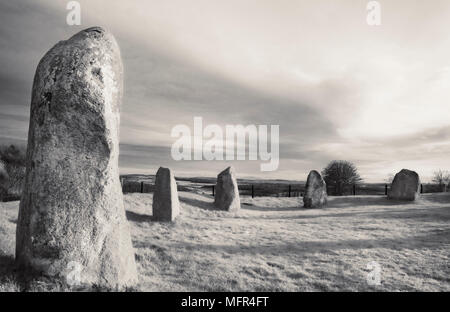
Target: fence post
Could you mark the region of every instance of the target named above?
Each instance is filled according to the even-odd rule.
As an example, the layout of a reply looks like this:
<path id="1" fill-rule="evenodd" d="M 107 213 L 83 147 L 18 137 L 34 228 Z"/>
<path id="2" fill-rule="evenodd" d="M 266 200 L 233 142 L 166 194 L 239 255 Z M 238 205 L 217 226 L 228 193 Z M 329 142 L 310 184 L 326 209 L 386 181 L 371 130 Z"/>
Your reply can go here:
<path id="1" fill-rule="evenodd" d="M 289 197 L 291 197 L 291 185 L 289 185 L 288 196 Z"/>
<path id="2" fill-rule="evenodd" d="M 140 185 L 141 193 L 144 193 L 144 183 L 145 182 L 141 181 L 141 187 Z"/>
<path id="3" fill-rule="evenodd" d="M 252 183 L 252 189 L 251 187 L 252 191 L 252 198 L 254 198 L 254 186 Z"/>
<path id="4" fill-rule="evenodd" d="M 421 184 L 420 187 L 420 193 L 423 193 L 423 184 Z"/>
<path id="5" fill-rule="evenodd" d="M 356 184 L 353 184 L 353 195 L 356 195 Z"/>
<path id="6" fill-rule="evenodd" d="M 212 195 L 214 198 L 215 194 L 215 185 L 212 185 Z"/>
<path id="7" fill-rule="evenodd" d="M 388 195 L 388 186 L 389 185 L 385 184 L 385 195 Z"/>

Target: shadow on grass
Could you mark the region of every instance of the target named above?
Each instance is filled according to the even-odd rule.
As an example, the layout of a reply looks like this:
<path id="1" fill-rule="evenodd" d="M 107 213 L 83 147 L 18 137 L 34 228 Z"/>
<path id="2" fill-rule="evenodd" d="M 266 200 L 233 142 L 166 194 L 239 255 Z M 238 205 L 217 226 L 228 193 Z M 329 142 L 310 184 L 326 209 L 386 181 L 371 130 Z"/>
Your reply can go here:
<path id="1" fill-rule="evenodd" d="M 301 255 L 308 254 L 314 254 L 318 252 L 337 255 L 336 251 L 340 250 L 351 249 L 355 250 L 366 249 L 384 248 L 398 251 L 405 249 L 414 250 L 426 248 L 427 249 L 438 249 L 445 248 L 445 244 L 450 243 L 450 230 L 441 230 L 425 235 L 397 238 L 372 239 L 350 240 L 316 241 L 298 241 L 298 243 L 282 243 L 274 245 L 256 245 L 241 246 L 213 244 L 197 244 L 187 243 L 170 245 L 169 248 L 179 248 L 204 252 L 225 252 L 229 254 L 263 255 L 268 254 L 276 255 L 287 254 L 297 254 Z"/>
<path id="2" fill-rule="evenodd" d="M 381 196 L 357 196 L 329 197 L 328 200 L 327 208 L 353 208 L 365 206 L 393 206 L 413 204 L 416 202 L 408 201 L 392 200 L 380 195 Z"/>
<path id="3" fill-rule="evenodd" d="M 450 205 L 450 193 L 436 193 L 432 194 L 423 194 L 421 195 L 421 199 L 434 203 L 445 203 L 443 204 L 449 203 Z"/>
<path id="4" fill-rule="evenodd" d="M 366 206 L 397 206 L 411 204 L 415 202 L 389 200 L 384 196 L 374 196 L 370 197 L 366 196 L 347 196 L 343 197 L 330 197 L 327 205 L 323 208 L 304 208 L 301 198 L 298 202 L 298 205 L 286 207 L 274 207 L 262 205 L 257 205 L 253 203 L 241 202 L 241 209 L 246 210 L 254 211 L 271 212 L 301 211 L 320 210 L 325 208 L 328 209 L 337 209 L 354 208 Z M 210 196 L 204 195 L 198 195 L 204 198 L 199 199 L 195 199 L 181 196 L 179 197 L 180 201 L 189 205 L 206 210 L 218 210 L 211 201 Z M 319 215 L 315 216 L 300 216 L 297 218 L 310 218 L 326 216 L 327 215 Z M 355 214 L 353 213 L 344 213 L 340 216 L 345 216 Z M 340 215 L 332 215 L 336 217 Z"/>
<path id="5" fill-rule="evenodd" d="M 218 210 L 214 205 L 214 203 L 210 201 L 204 201 L 197 199 L 190 198 L 181 196 L 179 196 L 179 198 L 180 202 L 185 203 L 191 206 L 192 206 L 206 210 Z M 210 198 L 206 198 L 206 197 L 204 198 L 210 200 Z"/>
<path id="6" fill-rule="evenodd" d="M 17 280 L 16 276 L 15 269 L 14 257 L 8 255 L 0 254 L 0 283 L 4 283 L 6 281 L 15 281 Z"/>
<path id="7" fill-rule="evenodd" d="M 272 219 L 285 220 L 302 220 L 326 218 L 357 218 L 361 217 L 379 219 L 398 219 L 411 220 L 413 219 L 423 221 L 439 221 L 441 222 L 450 221 L 450 206 L 444 207 L 420 208 L 412 208 L 386 209 L 382 211 L 369 211 L 371 210 L 363 211 L 351 212 L 333 213 L 333 209 L 337 207 L 327 207 L 326 209 L 322 209 L 323 213 L 311 215 L 295 215 L 291 216 L 281 215 L 272 215 L 261 217 L 251 217 L 256 220 L 268 220 Z M 296 209 L 299 211 L 307 211 L 311 209 Z M 320 210 L 321 208 L 316 208 Z"/>
<path id="8" fill-rule="evenodd" d="M 97 285 L 89 285 L 71 286 L 66 283 L 64 279 L 60 277 L 58 278 L 45 276 L 40 272 L 30 269 L 18 269 L 15 263 L 14 257 L 9 255 L 0 254 L 0 288 L 2 291 L 13 292 L 50 292 L 104 292 L 116 291 L 118 290 Z M 130 292 L 137 291 L 137 288 L 127 288 L 123 291 Z"/>
<path id="9" fill-rule="evenodd" d="M 414 219 L 424 221 L 439 221 L 441 222 L 450 221 L 450 205 L 443 207 L 421 208 L 412 208 L 391 210 L 387 210 L 382 212 L 371 213 L 367 213 L 368 216 L 372 218 L 383 219 Z"/>
<path id="10" fill-rule="evenodd" d="M 283 207 L 276 207 L 252 205 L 252 206 L 245 204 L 247 203 L 242 203 L 244 204 L 241 204 L 241 209 L 256 211 L 261 211 L 265 212 L 274 211 L 281 211 L 279 212 L 286 211 L 297 211 L 308 210 L 305 208 L 303 208 L 303 203 L 299 204 L 299 206 Z"/>
<path id="11" fill-rule="evenodd" d="M 191 206 L 206 210 L 221 210 L 214 206 L 214 197 L 207 194 L 197 194 L 203 199 L 197 199 L 181 196 L 179 198 L 180 202 L 185 203 Z M 241 202 L 241 209 L 257 211 L 292 211 L 302 209 L 302 207 L 292 206 L 294 207 L 286 207 L 277 208 L 261 206 L 256 205 L 252 203 L 245 202 Z"/>
<path id="12" fill-rule="evenodd" d="M 149 222 L 153 220 L 153 217 L 150 215 L 141 214 L 126 210 L 126 217 L 128 221 L 137 222 L 139 223 L 144 222 Z"/>
<path id="13" fill-rule="evenodd" d="M 377 195 L 367 196 L 363 195 L 351 196 L 332 196 L 328 197 L 328 203 L 324 208 L 331 209 L 335 208 L 339 209 L 365 207 L 366 206 L 381 206 L 390 207 L 421 204 L 425 201 L 436 203 L 450 203 L 450 193 L 446 194 L 445 193 L 436 197 L 434 193 L 431 197 L 427 194 L 415 201 L 405 201 L 388 199 L 385 195 Z M 274 207 L 245 202 L 241 202 L 241 208 L 247 210 L 268 212 L 273 211 L 294 211 L 319 210 L 323 208 L 304 208 L 302 200 L 298 199 L 298 205 L 286 207 Z M 203 199 L 195 199 L 181 196 L 179 197 L 180 201 L 195 207 L 207 210 L 217 210 L 211 200 L 211 196 L 207 195 L 197 194 Z"/>
<path id="14" fill-rule="evenodd" d="M 50 280 L 44 278 L 37 272 L 30 270 L 18 270 L 16 266 L 15 261 L 13 256 L 2 254 L 4 255 L 0 255 L 0 285 L 4 288 L 1 290 L 10 292 L 15 291 L 50 291 L 54 290 L 58 291 L 61 290 L 61 286 L 51 282 Z"/>

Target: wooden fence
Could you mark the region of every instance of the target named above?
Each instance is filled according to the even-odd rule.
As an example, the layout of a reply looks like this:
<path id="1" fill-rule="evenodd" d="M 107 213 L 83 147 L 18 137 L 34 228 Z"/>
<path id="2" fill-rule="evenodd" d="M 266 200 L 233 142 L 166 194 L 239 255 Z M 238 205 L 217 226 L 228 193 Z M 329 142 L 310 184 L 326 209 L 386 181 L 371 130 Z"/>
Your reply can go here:
<path id="1" fill-rule="evenodd" d="M 272 197 L 302 197 L 305 192 L 305 184 L 262 183 L 256 184 L 239 184 L 238 187 L 240 195 L 244 196 L 259 197 L 265 196 Z M 390 188 L 390 184 L 377 183 L 372 184 L 361 184 L 347 185 L 343 190 L 343 195 L 387 195 Z M 154 183 L 142 181 L 127 181 L 123 179 L 121 181 L 123 193 L 153 193 L 155 188 Z M 430 193 L 443 192 L 443 187 L 435 184 L 421 184 L 420 189 L 420 193 Z M 215 185 L 201 184 L 200 188 L 208 192 L 213 196 L 215 195 Z M 335 188 L 328 185 L 327 190 L 328 195 L 335 195 Z M 189 187 L 178 185 L 177 188 L 180 191 L 190 191 Z"/>
<path id="2" fill-rule="evenodd" d="M 260 197 L 264 196 L 271 197 L 302 197 L 305 192 L 305 184 L 263 183 L 257 184 L 238 184 L 239 194 L 243 196 Z M 380 183 L 378 184 L 357 184 L 347 186 L 344 190 L 343 195 L 387 195 L 390 185 Z M 128 181 L 125 179 L 121 179 L 122 189 L 123 193 L 153 193 L 155 189 L 154 183 L 141 181 Z M 420 189 L 420 193 L 436 193 L 446 191 L 445 186 L 436 184 L 421 184 Z M 8 195 L 3 194 L 0 198 L 2 202 L 20 200 L 20 194 Z M 209 185 L 201 184 L 200 188 L 210 191 L 213 197 L 215 194 L 215 185 Z M 190 188 L 182 185 L 177 185 L 178 191 L 190 191 Z M 333 187 L 327 187 L 327 191 L 328 195 L 332 195 L 336 192 Z"/>

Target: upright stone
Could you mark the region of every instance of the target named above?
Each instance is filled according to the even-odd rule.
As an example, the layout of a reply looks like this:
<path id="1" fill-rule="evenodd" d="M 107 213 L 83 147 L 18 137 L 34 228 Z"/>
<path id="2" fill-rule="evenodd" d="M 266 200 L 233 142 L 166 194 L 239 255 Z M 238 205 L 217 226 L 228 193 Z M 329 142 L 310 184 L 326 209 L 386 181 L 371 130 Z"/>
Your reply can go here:
<path id="1" fill-rule="evenodd" d="M 419 196 L 420 188 L 420 180 L 419 175 L 415 172 L 407 169 L 403 169 L 396 174 L 393 180 L 390 191 L 387 198 L 398 200 L 413 201 Z"/>
<path id="2" fill-rule="evenodd" d="M 307 178 L 305 193 L 303 200 L 305 208 L 314 208 L 323 207 L 327 202 L 327 191 L 326 184 L 320 173 L 313 169 L 309 174 Z"/>
<path id="3" fill-rule="evenodd" d="M 157 172 L 156 176 L 155 185 L 155 189 L 153 199 L 153 221 L 173 221 L 177 216 L 180 212 L 180 206 L 177 189 L 177 185 L 173 174 L 169 168 L 160 167 Z"/>
<path id="4" fill-rule="evenodd" d="M 35 74 L 32 95 L 25 182 L 21 200 L 16 235 L 16 261 L 19 268 L 36 270 L 46 275 L 62 279 L 75 278 L 72 282 L 83 285 L 94 285 L 116 289 L 132 286 L 137 283 L 137 272 L 129 228 L 125 214 L 118 170 L 120 108 L 122 93 L 122 63 L 119 48 L 113 36 L 101 28 L 93 27 L 80 32 L 69 39 L 58 43 L 41 59 Z"/>
<path id="5" fill-rule="evenodd" d="M 214 204 L 218 209 L 223 210 L 237 212 L 240 208 L 240 203 L 239 192 L 236 178 L 235 173 L 233 167 L 229 167 L 221 172 L 217 177 L 215 192 L 215 199 Z"/>

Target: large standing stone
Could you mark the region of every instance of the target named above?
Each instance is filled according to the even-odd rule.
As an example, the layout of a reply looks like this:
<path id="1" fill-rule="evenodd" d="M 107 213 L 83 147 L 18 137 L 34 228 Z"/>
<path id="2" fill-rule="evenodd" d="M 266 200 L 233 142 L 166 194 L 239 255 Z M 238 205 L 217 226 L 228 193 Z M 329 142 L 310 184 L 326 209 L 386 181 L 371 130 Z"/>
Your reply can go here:
<path id="1" fill-rule="evenodd" d="M 307 178 L 305 193 L 303 200 L 305 208 L 312 208 L 323 207 L 327 202 L 327 189 L 326 184 L 324 180 L 320 174 L 316 170 L 312 170 L 309 174 Z"/>
<path id="2" fill-rule="evenodd" d="M 153 198 L 153 221 L 173 221 L 180 212 L 180 206 L 177 189 L 177 185 L 173 174 L 169 168 L 160 167 L 157 172 L 156 176 L 155 185 L 155 190 Z"/>
<path id="3" fill-rule="evenodd" d="M 36 269 L 46 275 L 72 280 L 73 284 L 90 285 L 119 289 L 135 285 L 137 281 L 137 274 L 129 227 L 126 219 L 118 171 L 120 106 L 122 93 L 122 64 L 119 48 L 113 36 L 101 28 L 95 27 L 80 32 L 69 39 L 58 43 L 43 57 L 37 68 L 33 85 L 26 165 L 26 176 L 21 201 L 16 236 L 16 262 L 20 269 Z"/>
<path id="4" fill-rule="evenodd" d="M 415 172 L 407 169 L 403 169 L 396 174 L 392 183 L 390 191 L 388 197 L 390 199 L 413 201 L 419 196 L 420 188 L 420 182 L 419 175 Z"/>
<path id="5" fill-rule="evenodd" d="M 223 210 L 237 212 L 240 208 L 240 203 L 239 192 L 236 178 L 235 173 L 233 167 L 228 167 L 217 176 L 217 181 L 215 189 L 215 199 L 214 204 L 218 209 Z"/>

